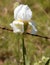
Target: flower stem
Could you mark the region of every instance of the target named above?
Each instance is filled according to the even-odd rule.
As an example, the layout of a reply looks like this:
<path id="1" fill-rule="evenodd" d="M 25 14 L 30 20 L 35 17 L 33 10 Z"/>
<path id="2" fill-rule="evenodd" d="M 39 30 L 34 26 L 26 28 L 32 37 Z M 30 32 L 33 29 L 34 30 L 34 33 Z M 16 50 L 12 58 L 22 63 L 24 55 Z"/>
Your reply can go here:
<path id="1" fill-rule="evenodd" d="M 26 49 L 24 43 L 24 34 L 22 34 L 22 45 L 23 57 L 23 65 L 26 65 L 25 61 Z"/>

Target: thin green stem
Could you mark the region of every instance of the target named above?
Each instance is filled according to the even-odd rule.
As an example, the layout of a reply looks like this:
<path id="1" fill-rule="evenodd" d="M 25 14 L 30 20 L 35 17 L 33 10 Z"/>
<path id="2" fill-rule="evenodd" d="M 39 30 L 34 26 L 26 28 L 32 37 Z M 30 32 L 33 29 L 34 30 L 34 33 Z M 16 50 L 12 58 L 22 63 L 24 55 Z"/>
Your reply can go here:
<path id="1" fill-rule="evenodd" d="M 22 34 L 22 44 L 23 56 L 23 65 L 26 65 L 25 61 L 26 49 L 24 43 L 24 34 Z"/>

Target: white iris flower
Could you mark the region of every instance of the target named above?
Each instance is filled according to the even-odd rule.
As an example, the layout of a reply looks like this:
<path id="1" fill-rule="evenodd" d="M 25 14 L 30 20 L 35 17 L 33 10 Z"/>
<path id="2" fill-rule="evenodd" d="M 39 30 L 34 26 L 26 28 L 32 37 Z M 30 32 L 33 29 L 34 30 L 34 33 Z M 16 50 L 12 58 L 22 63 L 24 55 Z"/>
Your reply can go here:
<path id="1" fill-rule="evenodd" d="M 17 6 L 14 11 L 14 19 L 15 19 L 10 25 L 13 29 L 14 33 L 21 32 L 19 33 L 23 33 L 25 30 L 23 29 L 26 28 L 26 32 L 31 32 L 29 33 L 35 34 L 37 32 L 37 28 L 36 30 L 35 26 L 33 22 L 31 22 L 32 14 L 32 12 L 30 8 L 29 9 L 28 5 L 24 5 L 22 4 L 18 6 Z M 24 27 L 24 26 L 25 26 L 26 27 Z"/>

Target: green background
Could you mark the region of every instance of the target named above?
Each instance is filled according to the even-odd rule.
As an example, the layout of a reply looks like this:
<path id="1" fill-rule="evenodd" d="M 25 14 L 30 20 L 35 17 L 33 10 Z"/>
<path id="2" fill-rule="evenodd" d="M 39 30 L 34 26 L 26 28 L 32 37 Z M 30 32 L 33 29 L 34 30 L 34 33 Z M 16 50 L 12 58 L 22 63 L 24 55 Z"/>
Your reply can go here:
<path id="1" fill-rule="evenodd" d="M 12 32 L 0 29 L 0 57 L 2 61 L 2 58 L 5 58 L 4 63 L 1 61 L 0 62 L 4 65 L 11 65 L 9 64 L 13 65 L 17 65 L 15 64 L 19 65 L 18 64 L 22 65 L 22 50 L 21 52 L 22 48 L 22 42 L 21 35 L 15 34 Z M 44 36 L 46 36 L 50 37 L 50 0 L 19 0 L 20 3 L 27 4 L 31 9 L 33 13 L 32 20 L 35 22 L 37 30 L 38 30 L 37 34 Z M 30 65 L 28 64 L 33 65 L 34 62 L 40 60 L 43 55 L 47 56 L 45 57 L 50 57 L 50 39 L 46 39 L 42 38 L 29 35 L 26 35 L 25 38 L 26 54 L 27 52 L 26 57 L 26 64 L 28 65 Z M 16 0 L 0 0 L 0 25 L 1 27 L 5 27 L 11 29 L 12 29 L 9 24 L 14 20 L 14 16 L 12 15 L 14 15 L 13 10 L 14 12 L 14 2 L 15 4 Z"/>

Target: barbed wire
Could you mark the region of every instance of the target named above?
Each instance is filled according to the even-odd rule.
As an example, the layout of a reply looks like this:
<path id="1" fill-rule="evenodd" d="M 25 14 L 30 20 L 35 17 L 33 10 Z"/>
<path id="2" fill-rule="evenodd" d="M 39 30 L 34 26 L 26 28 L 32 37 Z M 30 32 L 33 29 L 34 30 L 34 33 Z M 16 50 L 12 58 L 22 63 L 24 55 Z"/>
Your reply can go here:
<path id="1" fill-rule="evenodd" d="M 25 34 L 38 37 L 48 39 L 50 39 L 49 37 L 36 34 L 26 33 Z M 7 27 L 1 27 L 0 25 L 0 29 L 5 30 L 12 32 L 14 31 L 11 29 L 5 28 Z"/>
<path id="2" fill-rule="evenodd" d="M 14 31 L 11 29 L 5 28 L 7 27 L 1 27 L 0 25 L 0 29 L 5 30 L 12 32 Z"/>
<path id="3" fill-rule="evenodd" d="M 43 38 L 48 39 L 50 39 L 49 37 L 36 34 L 26 33 L 26 34 L 34 36 Z"/>

